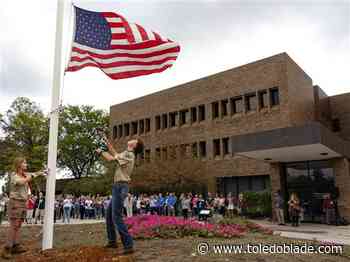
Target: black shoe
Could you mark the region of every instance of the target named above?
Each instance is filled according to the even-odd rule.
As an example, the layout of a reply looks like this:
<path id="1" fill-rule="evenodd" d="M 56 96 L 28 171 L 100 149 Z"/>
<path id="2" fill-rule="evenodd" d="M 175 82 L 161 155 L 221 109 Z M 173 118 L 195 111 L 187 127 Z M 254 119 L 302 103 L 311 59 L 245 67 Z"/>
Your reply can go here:
<path id="1" fill-rule="evenodd" d="M 103 247 L 106 248 L 117 248 L 117 244 L 114 242 L 109 242 Z"/>
<path id="2" fill-rule="evenodd" d="M 12 248 L 12 254 L 18 254 L 23 253 L 27 251 L 28 250 L 21 245 L 19 244 L 14 244 Z"/>

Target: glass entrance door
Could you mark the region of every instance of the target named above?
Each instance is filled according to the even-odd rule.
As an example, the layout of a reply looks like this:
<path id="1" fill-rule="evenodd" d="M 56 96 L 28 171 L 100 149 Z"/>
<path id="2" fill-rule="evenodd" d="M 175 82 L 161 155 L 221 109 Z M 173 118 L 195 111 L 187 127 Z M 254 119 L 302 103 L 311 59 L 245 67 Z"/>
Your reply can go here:
<path id="1" fill-rule="evenodd" d="M 333 192 L 335 187 L 334 178 L 334 173 L 330 161 L 326 160 L 322 161 L 315 161 L 292 163 L 285 164 L 286 178 L 286 203 L 290 196 L 293 192 L 297 193 L 304 211 L 303 213 L 304 221 L 315 222 L 321 222 L 323 217 L 322 208 L 322 204 L 325 194 Z"/>

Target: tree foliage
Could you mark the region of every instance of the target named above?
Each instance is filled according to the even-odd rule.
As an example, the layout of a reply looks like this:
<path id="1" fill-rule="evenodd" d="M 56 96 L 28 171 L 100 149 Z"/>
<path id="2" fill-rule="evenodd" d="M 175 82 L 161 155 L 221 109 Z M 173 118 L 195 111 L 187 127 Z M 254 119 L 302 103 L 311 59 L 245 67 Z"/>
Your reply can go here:
<path id="1" fill-rule="evenodd" d="M 28 98 L 20 97 L 15 100 L 7 111 L 2 116 L 0 113 L 0 133 L 3 137 L 0 140 L 0 176 L 4 175 L 12 169 L 12 162 L 16 156 L 22 156 L 26 157 L 30 171 L 41 169 L 47 161 L 49 129 L 49 118 L 45 116 L 39 106 Z M 97 146 L 101 146 L 99 134 L 93 131 L 98 128 L 108 129 L 108 116 L 103 110 L 97 110 L 90 106 L 66 106 L 60 115 L 58 145 L 58 167 L 70 170 L 73 177 L 78 178 L 85 176 L 94 175 L 101 166 L 94 151 Z"/>
<path id="2" fill-rule="evenodd" d="M 108 129 L 108 116 L 103 110 L 96 110 L 91 106 L 66 106 L 60 115 L 59 132 L 58 161 L 58 167 L 67 168 L 71 171 L 73 177 L 78 178 L 95 174 L 98 167 L 98 157 L 95 152 L 96 148 L 102 145 L 100 134 L 96 132 L 97 128 Z"/>
<path id="3" fill-rule="evenodd" d="M 24 97 L 16 98 L 5 115 L 0 115 L 0 126 L 1 132 L 5 134 L 5 137 L 0 140 L 0 147 L 1 151 L 0 158 L 0 175 L 3 175 L 7 172 L 12 169 L 12 162 L 15 157 L 20 155 L 26 157 L 29 165 L 30 170 L 36 170 L 41 169 L 46 161 L 47 155 L 48 133 L 48 119 L 44 117 L 43 113 L 37 104 Z"/>

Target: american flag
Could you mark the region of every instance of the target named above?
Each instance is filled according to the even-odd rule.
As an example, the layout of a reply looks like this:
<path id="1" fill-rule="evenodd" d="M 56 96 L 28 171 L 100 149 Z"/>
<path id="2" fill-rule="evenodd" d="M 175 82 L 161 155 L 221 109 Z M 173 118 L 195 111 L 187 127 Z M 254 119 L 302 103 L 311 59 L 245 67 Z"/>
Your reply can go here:
<path id="1" fill-rule="evenodd" d="M 74 72 L 86 67 L 90 66 L 99 68 L 112 79 L 121 79 L 162 72 L 173 65 L 180 51 L 180 46 L 176 43 L 168 39 L 164 38 L 155 32 L 148 30 L 137 24 L 128 22 L 125 18 L 118 14 L 110 12 L 94 12 L 75 7 L 75 34 L 72 46 L 70 60 L 66 71 Z"/>

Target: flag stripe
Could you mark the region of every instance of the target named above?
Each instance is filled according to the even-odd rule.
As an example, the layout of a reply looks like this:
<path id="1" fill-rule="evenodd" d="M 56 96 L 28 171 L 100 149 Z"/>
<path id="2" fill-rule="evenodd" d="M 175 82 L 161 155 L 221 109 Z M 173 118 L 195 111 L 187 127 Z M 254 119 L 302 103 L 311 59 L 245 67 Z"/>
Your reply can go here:
<path id="1" fill-rule="evenodd" d="M 130 27 L 132 31 L 133 36 L 134 34 L 135 42 L 142 42 L 142 40 L 143 40 L 141 35 L 136 25 L 137 24 L 130 24 Z"/>
<path id="2" fill-rule="evenodd" d="M 81 62 L 74 62 L 76 61 L 71 62 L 70 66 L 73 67 L 80 67 L 85 65 L 91 63 L 97 64 L 100 68 L 105 69 L 109 69 L 118 68 L 122 69 L 122 68 L 126 67 L 133 66 L 141 66 L 145 68 L 149 66 L 154 66 L 166 64 L 167 62 L 176 60 L 176 56 L 174 57 L 167 57 L 164 59 L 156 61 L 149 62 L 145 62 L 125 61 L 109 63 L 108 64 L 104 63 L 102 64 L 95 61 L 91 58 L 85 61 Z"/>
<path id="3" fill-rule="evenodd" d="M 106 74 L 112 74 L 125 72 L 129 71 L 146 70 L 154 70 L 159 69 L 167 65 L 167 66 L 171 66 L 174 62 L 173 60 L 169 60 L 159 65 L 134 65 L 118 67 L 108 68 L 102 68 L 98 63 L 91 61 L 81 65 L 69 67 L 67 71 L 76 71 L 83 68 L 87 66 L 93 66 L 101 68 Z"/>
<path id="4" fill-rule="evenodd" d="M 129 54 L 144 54 L 163 50 L 177 47 L 180 48 L 177 43 L 171 42 L 173 43 L 169 42 L 161 45 L 149 45 L 149 47 L 142 47 L 145 45 L 140 45 L 140 48 L 136 48 L 132 49 L 129 45 L 124 49 L 119 49 L 107 50 L 97 49 L 83 45 L 77 43 L 73 43 L 73 51 L 75 51 L 74 49 L 76 48 L 98 54 L 105 55 L 111 55 L 119 53 L 120 54 L 128 53 Z M 137 43 L 133 45 L 137 46 Z"/>
<path id="5" fill-rule="evenodd" d="M 110 23 L 112 22 L 108 23 L 110 26 L 111 27 L 124 27 L 124 24 L 122 22 L 118 23 L 120 22 L 116 23 Z"/>
<path id="6" fill-rule="evenodd" d="M 144 41 L 148 40 L 147 32 L 144 30 L 144 28 L 137 24 L 136 25 L 142 37 L 143 42 Z"/>
<path id="7" fill-rule="evenodd" d="M 114 23 L 123 23 L 123 22 L 122 18 L 118 17 L 106 17 L 104 14 L 105 18 L 109 24 Z"/>
<path id="8" fill-rule="evenodd" d="M 113 35 L 112 33 L 112 38 L 113 40 L 117 40 L 126 39 L 126 33 L 114 33 Z"/>
<path id="9" fill-rule="evenodd" d="M 152 31 L 148 29 L 145 29 L 146 32 L 148 36 L 149 41 L 150 40 L 155 40 L 155 37 Z"/>
<path id="10" fill-rule="evenodd" d="M 117 46 L 124 45 L 122 46 L 129 44 L 128 40 L 126 39 L 121 39 L 117 40 L 115 39 L 111 41 L 112 46 Z"/>
<path id="11" fill-rule="evenodd" d="M 87 61 L 93 61 L 97 63 L 101 64 L 102 67 L 111 67 L 116 66 L 133 65 L 131 64 L 140 65 L 145 65 L 160 64 L 168 60 L 175 59 L 176 59 L 177 55 L 177 53 L 173 54 L 167 54 L 162 56 L 158 56 L 146 59 L 142 58 L 143 59 L 128 58 L 124 58 L 102 59 L 96 58 L 88 56 L 82 58 L 78 57 L 72 57 L 71 61 L 71 65 L 73 66 L 80 65 L 86 62 Z"/>
<path id="12" fill-rule="evenodd" d="M 124 28 L 115 27 L 111 28 L 111 33 L 114 34 L 126 33 L 125 28 Z"/>
<path id="13" fill-rule="evenodd" d="M 120 53 L 110 55 L 106 55 L 96 54 L 91 52 L 78 49 L 75 49 L 72 53 L 72 58 L 75 57 L 80 57 L 80 58 L 84 57 L 89 56 L 94 58 L 103 59 L 124 58 L 128 58 L 137 59 L 137 58 L 144 59 L 150 58 L 152 57 L 164 55 L 170 53 L 176 53 L 178 54 L 180 50 L 179 47 L 175 47 L 169 49 L 153 52 L 142 54 L 132 54 L 126 53 L 118 54 Z"/>

